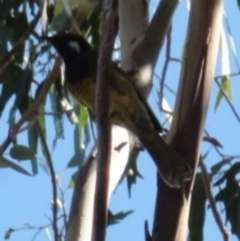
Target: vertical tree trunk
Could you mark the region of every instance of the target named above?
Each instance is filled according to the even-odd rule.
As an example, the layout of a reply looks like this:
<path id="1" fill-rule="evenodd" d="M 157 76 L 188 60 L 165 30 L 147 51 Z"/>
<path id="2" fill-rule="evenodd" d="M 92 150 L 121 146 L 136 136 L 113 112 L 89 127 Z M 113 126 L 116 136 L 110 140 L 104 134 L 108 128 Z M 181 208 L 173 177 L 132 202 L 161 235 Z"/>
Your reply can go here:
<path id="1" fill-rule="evenodd" d="M 208 105 L 211 88 L 220 38 L 220 32 L 223 9 L 223 0 L 193 0 L 192 3 L 184 58 L 174 114 L 173 121 L 168 139 L 174 147 L 187 161 L 194 171 L 198 163 L 199 152 Z M 186 239 L 189 212 L 189 208 L 191 200 L 191 190 L 193 185 L 194 177 L 190 183 L 186 183 L 183 189 L 178 190 L 169 188 L 158 177 L 158 189 L 152 240 L 157 241 L 161 240 L 174 241 L 185 241 Z"/>

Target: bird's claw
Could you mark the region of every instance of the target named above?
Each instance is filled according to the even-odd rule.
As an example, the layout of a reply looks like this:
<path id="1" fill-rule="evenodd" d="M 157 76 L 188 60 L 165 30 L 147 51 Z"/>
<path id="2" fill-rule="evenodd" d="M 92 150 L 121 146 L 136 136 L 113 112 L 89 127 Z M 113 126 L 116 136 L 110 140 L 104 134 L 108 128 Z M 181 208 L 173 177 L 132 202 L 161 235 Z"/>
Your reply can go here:
<path id="1" fill-rule="evenodd" d="M 174 166 L 169 167 L 169 171 L 167 175 L 166 176 L 166 172 L 164 176 L 162 172 L 162 176 L 161 174 L 163 180 L 169 187 L 178 189 L 182 187 L 183 187 L 184 183 L 191 180 L 192 178 L 193 173 L 192 170 L 187 163 L 179 163 L 173 167 Z"/>

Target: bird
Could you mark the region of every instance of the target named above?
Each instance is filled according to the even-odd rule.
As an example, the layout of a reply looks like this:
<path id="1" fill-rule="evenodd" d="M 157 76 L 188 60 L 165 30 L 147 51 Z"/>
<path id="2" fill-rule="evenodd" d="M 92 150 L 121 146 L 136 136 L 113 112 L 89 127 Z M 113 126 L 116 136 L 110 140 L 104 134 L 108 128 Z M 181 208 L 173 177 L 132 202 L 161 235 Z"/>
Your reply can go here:
<path id="1" fill-rule="evenodd" d="M 127 73 L 119 67 L 116 63 L 112 62 L 107 69 L 107 74 L 110 80 L 109 85 L 110 107 L 109 111 L 111 123 L 124 127 L 136 136 L 152 158 L 164 183 L 172 188 L 181 188 L 185 182 L 191 179 L 192 173 L 191 169 L 184 158 L 169 145 L 163 139 L 160 135 L 162 131 L 162 127 L 154 113 L 141 93 L 136 87 Z M 98 56 L 98 51 L 91 46 L 85 38 L 78 34 L 66 33 L 59 33 L 52 36 L 43 36 L 43 39 L 47 40 L 55 49 L 62 59 L 65 66 L 65 80 L 67 89 L 78 104 L 86 106 L 91 113 L 94 113 L 96 81 Z"/>

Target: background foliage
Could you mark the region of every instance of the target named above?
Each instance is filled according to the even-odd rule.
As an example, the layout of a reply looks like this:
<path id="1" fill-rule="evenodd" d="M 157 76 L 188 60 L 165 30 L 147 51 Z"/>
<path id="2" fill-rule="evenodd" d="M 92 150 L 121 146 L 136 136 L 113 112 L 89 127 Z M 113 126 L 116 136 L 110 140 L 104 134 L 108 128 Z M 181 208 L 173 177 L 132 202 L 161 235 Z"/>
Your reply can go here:
<path id="1" fill-rule="evenodd" d="M 89 39 L 95 48 L 99 45 L 100 22 L 101 16 L 99 1 L 93 2 L 90 11 L 84 11 L 85 1 L 81 0 L 68 1 L 58 1 L 54 4 L 45 4 L 41 7 L 37 0 L 21 1 L 0 1 L 0 111 L 2 128 L 0 138 L 1 145 L 0 168 L 10 168 L 9 172 L 13 172 L 12 177 L 18 174 L 32 176 L 27 180 L 37 179 L 39 174 L 45 171 L 49 177 L 46 182 L 36 185 L 36 192 L 48 186 L 48 191 L 54 197 L 58 191 L 58 209 L 55 213 L 60 236 L 64 237 L 70 199 L 71 190 L 74 186 L 74 176 L 78 166 L 82 164 L 94 142 L 93 128 L 85 108 L 74 105 L 62 87 L 60 75 L 60 65 L 55 62 L 56 56 L 54 51 L 41 39 L 41 35 L 74 29 L 78 31 L 75 15 L 82 4 L 81 25 L 80 33 Z M 239 141 L 239 124 L 240 118 L 238 104 L 239 99 L 236 93 L 240 86 L 236 83 L 239 77 L 240 69 L 236 49 L 240 49 L 237 41 L 235 46 L 235 38 L 231 31 L 238 31 L 233 24 L 229 24 L 227 16 L 223 24 L 221 43 L 219 47 L 219 61 L 210 110 L 212 116 L 215 108 L 215 115 L 213 123 L 209 122 L 206 129 L 204 139 L 203 159 L 207 161 L 214 159 L 209 166 L 208 175 L 198 174 L 196 181 L 191 209 L 189 240 L 203 240 L 203 227 L 207 210 L 216 208 L 220 210 L 222 220 L 217 220 L 218 224 L 225 227 L 225 222 L 236 238 L 240 240 L 239 219 L 239 206 L 240 194 L 238 177 L 240 172 L 239 155 L 239 150 L 235 144 Z M 49 207 L 45 224 L 25 219 L 29 224 L 14 223 L 14 216 L 19 214 L 11 212 L 11 207 L 3 207 L 9 210 L 9 216 L 13 221 L 13 225 L 5 230 L 5 234 L 0 234 L 6 239 L 13 239 L 13 232 L 27 229 L 30 233 L 29 239 L 34 240 L 40 232 L 44 230 L 51 236 L 51 228 L 54 217 L 50 213 L 55 210 Z M 15 128 L 25 111 L 31 108 L 33 101 L 37 98 L 43 87 L 43 83 L 51 78 L 55 80 L 38 109 L 33 110 L 31 116 L 25 119 L 25 123 L 19 130 Z M 132 174 L 127 176 L 128 190 L 131 195 L 131 186 L 143 175 L 138 171 L 135 156 L 131 168 Z M 133 212 L 129 210 L 120 210 L 116 213 L 109 211 L 109 224 L 116 224 Z M 160 79 L 165 81 L 164 95 L 168 97 L 169 93 L 167 78 L 158 66 L 156 75 L 161 75 Z M 211 125 L 221 125 L 222 133 L 212 133 Z M 55 155 L 60 149 L 63 153 L 63 157 L 60 161 L 55 159 Z M 227 132 L 227 142 L 234 142 L 234 148 L 229 148 L 224 136 Z M 156 88 L 160 91 L 161 82 L 156 77 L 155 82 Z M 174 60 L 166 56 L 164 66 Z M 8 198 L 3 189 L 2 199 Z M 173 22 L 173 36 L 175 28 L 175 18 Z M 7 182 L 3 187 L 8 189 Z M 62 105 L 63 101 L 69 105 Z M 58 170 L 65 170 L 61 174 Z M 172 38 L 173 43 L 177 38 Z M 201 171 L 206 170 L 202 166 Z M 32 197 L 24 197 L 28 200 Z M 30 196 L 35 194 L 29 192 Z M 67 178 L 64 172 L 68 173 Z M 178 56 L 176 61 L 180 61 Z M 2 221 L 6 217 L 2 216 Z"/>

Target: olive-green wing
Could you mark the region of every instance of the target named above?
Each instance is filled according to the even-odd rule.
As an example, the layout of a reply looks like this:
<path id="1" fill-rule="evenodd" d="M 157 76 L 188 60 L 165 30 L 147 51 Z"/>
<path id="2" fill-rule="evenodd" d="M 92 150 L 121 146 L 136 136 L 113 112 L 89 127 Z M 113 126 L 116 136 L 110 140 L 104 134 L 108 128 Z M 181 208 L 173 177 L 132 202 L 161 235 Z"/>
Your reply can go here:
<path id="1" fill-rule="evenodd" d="M 132 88 L 145 108 L 152 122 L 152 123 L 156 129 L 157 132 L 161 133 L 163 130 L 163 129 L 154 113 L 148 104 L 146 100 L 142 94 L 136 87 L 129 77 L 126 72 L 125 72 L 115 64 L 113 62 L 113 65 L 112 65 L 115 71 L 119 72 L 117 73 L 119 74 L 129 82 L 132 87 Z M 119 92 L 123 91 L 122 92 L 124 93 L 125 91 L 123 88 L 122 91 L 120 87 L 121 86 L 114 86 L 117 87 Z M 112 84 L 114 85 L 114 81 Z"/>

